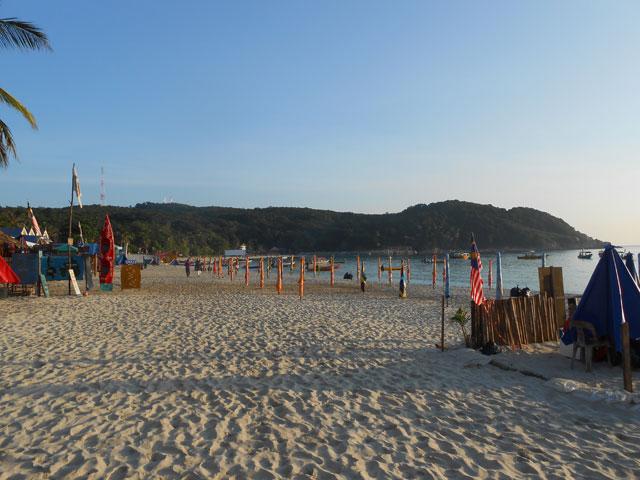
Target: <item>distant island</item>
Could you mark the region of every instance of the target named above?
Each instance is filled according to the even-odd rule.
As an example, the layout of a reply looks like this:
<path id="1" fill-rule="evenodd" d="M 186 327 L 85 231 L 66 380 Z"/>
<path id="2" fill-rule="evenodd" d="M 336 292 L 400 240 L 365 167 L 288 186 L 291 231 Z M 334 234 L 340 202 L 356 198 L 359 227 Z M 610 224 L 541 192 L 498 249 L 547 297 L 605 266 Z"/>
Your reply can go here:
<path id="1" fill-rule="evenodd" d="M 117 243 L 129 242 L 130 249 L 150 252 L 173 250 L 190 255 L 214 255 L 226 248 L 235 248 L 244 243 L 251 252 L 384 252 L 388 250 L 426 254 L 435 250 L 469 250 L 471 232 L 475 234 L 480 250 L 501 250 L 505 251 L 597 248 L 603 243 L 578 231 L 562 220 L 539 210 L 520 207 L 508 209 L 454 200 L 440 202 L 412 206 L 398 213 L 364 214 L 304 208 L 275 207 L 246 209 L 219 207 L 197 207 L 180 204 L 143 203 L 130 207 L 88 205 L 81 209 L 74 208 L 74 239 L 79 240 L 77 221 L 81 222 L 85 241 L 96 241 L 106 213 L 110 215 Z M 66 241 L 68 225 L 68 208 L 33 208 L 41 227 L 47 229 L 51 238 L 58 241 Z M 0 227 L 29 225 L 29 221 L 24 207 L 0 207 Z"/>

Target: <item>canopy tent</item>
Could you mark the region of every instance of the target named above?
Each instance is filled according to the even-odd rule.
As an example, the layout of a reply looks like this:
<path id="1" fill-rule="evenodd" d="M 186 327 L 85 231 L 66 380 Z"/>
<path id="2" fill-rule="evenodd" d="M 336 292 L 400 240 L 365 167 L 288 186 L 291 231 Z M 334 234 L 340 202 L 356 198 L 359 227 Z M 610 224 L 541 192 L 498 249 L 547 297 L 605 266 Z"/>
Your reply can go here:
<path id="1" fill-rule="evenodd" d="M 18 276 L 0 255 L 0 283 L 10 283 L 15 284 L 20 283 L 20 279 Z"/>
<path id="2" fill-rule="evenodd" d="M 591 323 L 599 336 L 608 336 L 613 342 L 617 351 L 622 351 L 621 324 L 628 321 L 630 338 L 640 338 L 640 289 L 619 255 L 613 246 L 607 245 L 596 267 L 573 316 L 574 319 Z M 576 336 L 574 329 L 569 329 L 562 337 L 563 344 L 572 344 Z"/>
<path id="3" fill-rule="evenodd" d="M 53 250 L 57 253 L 66 253 L 70 251 L 73 255 L 78 253 L 78 249 L 76 247 L 65 244 L 58 244 L 53 247 Z"/>

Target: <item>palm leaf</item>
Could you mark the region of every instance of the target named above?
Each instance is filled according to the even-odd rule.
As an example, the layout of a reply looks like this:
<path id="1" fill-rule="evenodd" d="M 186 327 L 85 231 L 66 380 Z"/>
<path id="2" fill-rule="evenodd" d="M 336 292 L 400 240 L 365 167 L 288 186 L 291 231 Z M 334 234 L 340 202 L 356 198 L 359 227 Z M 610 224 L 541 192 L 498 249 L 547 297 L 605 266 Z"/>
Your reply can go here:
<path id="1" fill-rule="evenodd" d="M 5 123 L 0 120 L 0 167 L 5 169 L 8 165 L 10 155 L 11 156 L 17 159 L 16 146 L 11 132 L 9 128 Z"/>
<path id="2" fill-rule="evenodd" d="M 35 118 L 32 113 L 14 97 L 6 91 L 0 87 L 0 103 L 4 103 L 8 105 L 22 114 L 25 119 L 29 122 L 33 129 L 37 129 L 37 124 Z"/>
<path id="3" fill-rule="evenodd" d="M 51 46 L 45 33 L 40 29 L 31 23 L 19 20 L 15 18 L 5 18 L 0 20 L 0 47 L 4 48 L 8 48 L 12 47 L 25 50 L 51 50 Z"/>

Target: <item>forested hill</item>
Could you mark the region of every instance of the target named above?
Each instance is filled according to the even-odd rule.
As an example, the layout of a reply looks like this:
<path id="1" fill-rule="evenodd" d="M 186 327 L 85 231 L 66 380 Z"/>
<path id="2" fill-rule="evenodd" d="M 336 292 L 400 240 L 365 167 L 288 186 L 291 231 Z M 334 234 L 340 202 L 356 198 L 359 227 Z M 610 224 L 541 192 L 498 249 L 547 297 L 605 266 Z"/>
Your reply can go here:
<path id="1" fill-rule="evenodd" d="M 81 222 L 85 240 L 95 242 L 107 212 L 110 216 L 118 244 L 127 238 L 131 248 L 143 248 L 150 252 L 158 250 L 176 250 L 184 254 L 215 254 L 226 248 L 236 248 L 244 242 L 251 251 L 266 251 L 276 246 L 283 252 L 371 251 L 407 247 L 426 253 L 435 249 L 468 250 L 472 231 L 481 249 L 530 250 L 597 247 L 601 242 L 577 231 L 564 221 L 541 211 L 528 208 L 505 209 L 454 200 L 413 206 L 401 212 L 388 214 L 356 214 L 304 208 L 267 208 L 245 209 L 214 207 L 195 207 L 179 204 L 144 203 L 132 207 L 86 206 L 82 209 L 74 208 L 74 237 L 78 238 L 77 221 Z M 41 227 L 46 227 L 53 240 L 63 241 L 67 238 L 68 208 L 34 208 Z M 16 226 L 29 225 L 26 209 L 22 207 L 0 207 L 0 226 Z"/>

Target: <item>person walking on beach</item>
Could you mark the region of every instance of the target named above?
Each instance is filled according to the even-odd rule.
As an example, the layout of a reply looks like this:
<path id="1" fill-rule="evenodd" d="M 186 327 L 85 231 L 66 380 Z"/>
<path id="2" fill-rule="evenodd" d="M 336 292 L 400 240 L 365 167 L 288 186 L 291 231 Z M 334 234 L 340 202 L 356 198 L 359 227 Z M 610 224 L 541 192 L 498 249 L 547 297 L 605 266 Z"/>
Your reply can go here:
<path id="1" fill-rule="evenodd" d="M 366 288 L 366 283 L 367 279 L 365 274 L 363 273 L 361 273 L 360 278 L 360 287 L 362 292 L 364 293 Z"/>
<path id="2" fill-rule="evenodd" d="M 191 276 L 190 275 L 191 269 L 191 259 L 189 256 L 185 262 L 185 272 L 187 277 Z"/>
<path id="3" fill-rule="evenodd" d="M 407 297 L 407 293 L 406 284 L 404 276 L 404 272 L 401 272 L 401 274 L 399 286 L 399 297 L 401 298 L 405 298 Z"/>

